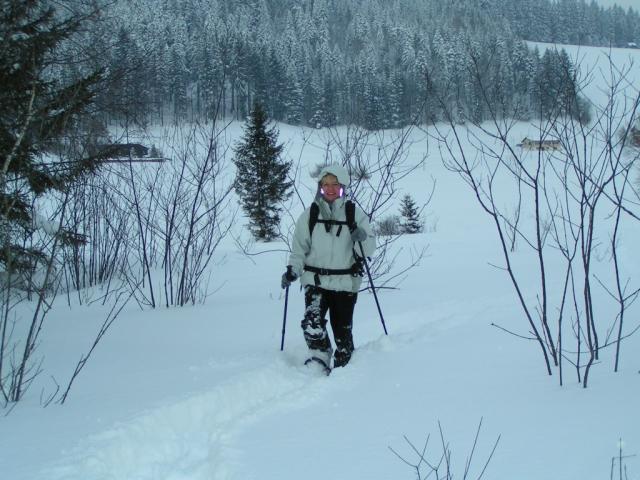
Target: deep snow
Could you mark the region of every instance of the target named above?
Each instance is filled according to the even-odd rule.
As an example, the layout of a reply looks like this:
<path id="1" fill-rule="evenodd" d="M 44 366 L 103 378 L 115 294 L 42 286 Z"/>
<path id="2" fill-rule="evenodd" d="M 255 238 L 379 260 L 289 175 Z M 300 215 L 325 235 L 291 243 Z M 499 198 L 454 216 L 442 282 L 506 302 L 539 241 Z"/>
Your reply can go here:
<path id="1" fill-rule="evenodd" d="M 532 343 L 510 336 L 490 323 L 526 333 L 527 328 L 506 274 L 490 264 L 501 265 L 499 245 L 490 220 L 475 203 L 472 193 L 457 175 L 445 169 L 436 150 L 430 144 L 427 164 L 400 184 L 402 193 L 411 193 L 418 202 L 425 201 L 432 175 L 437 181 L 436 194 L 427 209 L 427 232 L 402 238 L 403 256 L 415 247 L 428 246 L 427 255 L 396 289 L 378 291 L 390 336 L 384 336 L 372 295 L 359 295 L 353 330 L 357 350 L 348 368 L 335 370 L 330 377 L 313 376 L 301 366 L 306 353 L 299 326 L 303 300 L 296 284 L 291 288 L 284 353 L 279 352 L 284 300 L 278 281 L 286 263 L 286 245 L 278 243 L 253 247 L 269 251 L 247 258 L 229 238 L 219 249 L 212 282 L 218 289 L 205 305 L 141 312 L 131 303 L 118 318 L 75 383 L 66 405 L 40 408 L 40 387 L 48 394 L 55 387 L 51 375 L 60 383 L 66 382 L 82 352 L 86 351 L 107 311 L 99 306 L 68 308 L 62 298 L 47 320 L 41 349 L 48 370 L 26 399 L 0 420 L 0 470 L 3 478 L 14 480 L 251 479 L 415 479 L 415 472 L 391 451 L 390 447 L 411 463 L 418 462 L 405 437 L 420 449 L 430 434 L 426 457 L 435 464 L 442 453 L 439 422 L 451 450 L 454 475 L 461 478 L 479 421 L 483 424 L 470 476 L 478 476 L 497 438 L 501 436 L 484 478 L 607 480 L 610 476 L 611 458 L 617 455 L 622 438 L 624 455 L 640 455 L 640 417 L 636 409 L 640 395 L 640 335 L 623 343 L 621 372 L 613 374 L 609 351 L 593 370 L 589 388 L 583 389 L 570 372 L 565 372 L 565 387 L 546 374 L 539 349 Z M 304 131 L 315 139 L 305 147 L 301 182 L 311 183 L 306 172 L 323 158 L 321 132 Z M 640 227 L 631 227 L 625 266 L 637 283 L 640 279 L 637 245 Z M 302 130 L 282 125 L 280 131 L 292 158 L 298 155 Z M 417 160 L 427 149 L 425 133 L 416 129 L 411 154 Z M 640 477 L 638 456 L 625 459 L 630 479 Z M 630 329 L 639 323 L 637 304 L 627 320 Z M 597 49 L 581 49 L 589 60 L 601 58 Z M 514 135 L 525 137 L 531 127 L 519 125 Z M 633 87 L 637 90 L 640 73 L 636 64 Z M 637 52 L 614 51 L 623 58 Z M 231 128 L 237 136 L 241 124 Z"/>

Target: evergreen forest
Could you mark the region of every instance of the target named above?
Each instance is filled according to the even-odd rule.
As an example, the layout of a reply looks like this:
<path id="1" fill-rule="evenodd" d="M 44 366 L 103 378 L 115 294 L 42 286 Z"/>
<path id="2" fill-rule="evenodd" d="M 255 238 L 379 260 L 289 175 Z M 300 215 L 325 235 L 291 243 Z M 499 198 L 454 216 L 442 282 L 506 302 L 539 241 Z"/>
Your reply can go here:
<path id="1" fill-rule="evenodd" d="M 220 116 L 244 120 L 255 102 L 260 102 L 273 120 L 319 128 L 341 124 L 355 124 L 374 130 L 449 119 L 481 121 L 489 116 L 488 108 L 503 116 L 525 119 L 566 112 L 574 116 L 585 114 L 576 67 L 562 50 L 539 51 L 528 42 L 554 42 L 621 47 L 640 39 L 640 17 L 634 9 L 607 8 L 577 0 L 115 0 L 107 5 L 99 27 L 86 32 L 82 44 L 96 50 L 95 58 L 113 77 L 109 88 L 99 97 L 105 121 L 176 123 Z"/>

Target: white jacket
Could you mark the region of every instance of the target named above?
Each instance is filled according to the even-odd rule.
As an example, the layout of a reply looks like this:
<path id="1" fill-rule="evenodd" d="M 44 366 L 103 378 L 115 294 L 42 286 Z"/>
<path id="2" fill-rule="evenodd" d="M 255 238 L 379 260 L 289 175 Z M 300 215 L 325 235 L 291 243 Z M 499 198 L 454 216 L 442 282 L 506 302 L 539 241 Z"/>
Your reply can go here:
<path id="1" fill-rule="evenodd" d="M 349 269 L 355 262 L 353 251 L 355 247 L 358 255 L 363 256 L 358 243 L 354 245 L 347 225 L 331 225 L 329 233 L 325 228 L 329 226 L 319 222 L 315 226 L 311 237 L 309 231 L 310 206 L 301 215 L 297 221 L 289 261 L 293 271 L 301 280 L 302 285 L 316 285 L 315 277 L 316 273 L 304 270 L 304 265 L 329 269 Z M 328 290 L 358 292 L 362 281 L 362 277 L 349 274 L 339 274 L 323 275 L 317 274 L 320 281 L 319 287 Z M 341 197 L 329 204 L 319 194 L 315 200 L 319 207 L 319 219 L 330 220 L 346 221 L 345 198 Z M 355 210 L 355 221 L 357 226 L 363 229 L 367 234 L 367 239 L 361 243 L 366 257 L 370 257 L 375 249 L 375 238 L 366 214 L 356 205 Z"/>

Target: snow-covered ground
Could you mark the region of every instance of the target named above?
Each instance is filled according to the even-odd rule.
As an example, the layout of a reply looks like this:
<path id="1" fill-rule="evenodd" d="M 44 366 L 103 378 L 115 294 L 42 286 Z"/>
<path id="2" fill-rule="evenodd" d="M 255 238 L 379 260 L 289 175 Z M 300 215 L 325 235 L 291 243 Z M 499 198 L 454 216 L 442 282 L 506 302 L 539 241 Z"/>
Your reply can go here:
<path id="1" fill-rule="evenodd" d="M 400 193 L 410 193 L 419 203 L 426 200 L 432 177 L 437 180 L 436 193 L 427 210 L 427 232 L 402 238 L 403 254 L 428 245 L 427 255 L 396 289 L 378 291 L 389 334 L 385 337 L 373 297 L 366 293 L 359 295 L 354 322 L 355 354 L 347 368 L 335 370 L 329 378 L 312 375 L 301 365 L 306 353 L 300 329 L 303 299 L 296 283 L 290 292 L 284 353 L 279 350 L 285 298 L 278 282 L 287 260 L 284 243 L 255 246 L 269 251 L 247 258 L 229 237 L 218 249 L 212 284 L 219 288 L 204 305 L 143 312 L 130 303 L 115 322 L 76 381 L 66 404 L 41 407 L 40 389 L 49 395 L 57 382 L 64 385 L 107 314 L 107 307 L 66 307 L 66 298 L 60 298 L 46 322 L 40 349 L 47 369 L 24 401 L 0 419 L 0 470 L 3 480 L 112 480 L 385 479 L 417 478 L 415 470 L 397 457 L 392 449 L 409 463 L 419 463 L 408 441 L 420 451 L 428 437 L 426 458 L 435 465 L 443 452 L 440 426 L 451 453 L 452 473 L 461 478 L 480 420 L 482 429 L 469 474 L 476 479 L 499 436 L 499 441 L 484 478 L 604 480 L 610 478 L 611 460 L 617 454 L 640 455 L 640 355 L 640 334 L 623 343 L 621 371 L 614 374 L 609 350 L 592 370 L 589 388 L 583 389 L 567 366 L 564 387 L 559 387 L 557 376 L 547 376 L 539 348 L 534 343 L 508 335 L 491 323 L 526 334 L 527 326 L 505 272 L 491 265 L 502 265 L 499 243 L 489 217 L 482 212 L 464 181 L 443 167 L 439 154 L 422 130 L 415 130 L 409 159 L 417 160 L 428 151 L 427 163 L 399 184 Z M 629 227 L 624 246 L 626 275 L 640 283 L 640 265 L 637 254 L 640 226 Z M 306 172 L 325 157 L 320 132 L 312 132 L 302 160 L 301 182 L 311 183 Z M 287 143 L 291 157 L 298 157 L 301 129 L 280 126 L 280 140 Z M 640 478 L 640 456 L 625 458 L 629 479 Z M 626 320 L 629 330 L 640 323 L 636 304 Z M 524 123 L 514 130 L 514 142 L 527 135 L 530 130 Z M 635 89 L 640 77 L 635 65 Z M 593 48 L 587 58 L 600 56 Z M 241 124 L 230 130 L 239 134 Z"/>

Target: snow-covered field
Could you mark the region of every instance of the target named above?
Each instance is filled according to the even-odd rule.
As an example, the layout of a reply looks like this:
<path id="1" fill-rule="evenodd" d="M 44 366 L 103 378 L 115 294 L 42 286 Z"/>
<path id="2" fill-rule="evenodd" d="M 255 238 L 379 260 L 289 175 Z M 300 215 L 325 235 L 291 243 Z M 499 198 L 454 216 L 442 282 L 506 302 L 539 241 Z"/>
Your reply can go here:
<path id="1" fill-rule="evenodd" d="M 450 451 L 453 474 L 461 479 L 479 422 L 483 423 L 469 476 L 478 477 L 498 437 L 499 442 L 483 478 L 606 480 L 611 477 L 611 459 L 622 451 L 629 479 L 640 478 L 640 355 L 640 334 L 623 343 L 621 370 L 614 374 L 610 349 L 592 371 L 589 388 L 583 389 L 567 366 L 564 387 L 546 373 L 538 346 L 489 325 L 496 324 L 525 334 L 528 329 L 506 273 L 491 265 L 503 265 L 499 244 L 489 217 L 481 211 L 467 185 L 443 166 L 437 150 L 421 130 L 415 130 L 409 158 L 416 161 L 428 152 L 426 164 L 400 183 L 400 194 L 410 193 L 418 203 L 426 200 L 433 176 L 437 183 L 434 197 L 427 209 L 427 233 L 402 237 L 403 254 L 428 245 L 427 255 L 396 289 L 378 291 L 389 334 L 384 335 L 373 297 L 366 293 L 359 296 L 354 323 L 356 350 L 352 363 L 326 377 L 314 376 L 300 366 L 306 353 L 299 325 L 303 300 L 296 284 L 291 288 L 284 353 L 279 350 L 285 298 L 278 282 L 287 260 L 284 242 L 253 247 L 268 251 L 248 258 L 229 237 L 218 249 L 212 284 L 218 288 L 204 305 L 142 312 L 130 303 L 113 325 L 78 378 L 65 404 L 41 408 L 40 388 L 48 395 L 57 383 L 65 383 L 108 312 L 98 305 L 69 308 L 61 297 L 47 320 L 39 352 L 45 357 L 47 371 L 20 404 L 0 420 L 0 476 L 7 480 L 108 480 L 389 479 L 416 478 L 416 470 L 396 456 L 416 465 L 419 461 L 408 440 L 420 451 L 429 437 L 425 458 L 435 465 L 442 455 L 441 431 Z M 625 271 L 638 286 L 640 275 L 637 247 L 640 237 L 640 225 L 629 226 L 623 246 Z M 304 132 L 312 137 L 304 149 L 300 182 L 310 185 L 307 171 L 324 158 L 322 132 Z M 279 133 L 293 159 L 299 157 L 302 130 L 282 125 Z M 626 318 L 629 331 L 640 323 L 640 308 L 636 304 Z M 513 130 L 514 142 L 531 133 L 524 123 Z M 588 62 L 602 58 L 598 49 L 582 49 Z M 631 88 L 639 89 L 640 73 L 636 62 Z M 620 60 L 631 54 L 640 62 L 640 53 L 620 49 Z M 594 85 L 591 95 L 595 101 L 603 90 Z M 233 125 L 229 132 L 240 134 L 241 125 Z"/>

